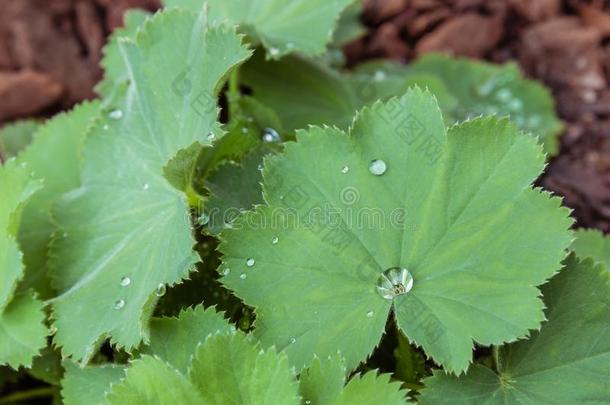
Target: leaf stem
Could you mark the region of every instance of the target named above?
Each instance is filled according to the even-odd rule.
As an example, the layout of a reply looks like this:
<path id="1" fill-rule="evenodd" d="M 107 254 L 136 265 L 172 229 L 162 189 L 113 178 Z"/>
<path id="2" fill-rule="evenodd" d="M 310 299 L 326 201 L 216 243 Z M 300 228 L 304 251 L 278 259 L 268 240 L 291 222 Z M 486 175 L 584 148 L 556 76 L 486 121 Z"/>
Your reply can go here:
<path id="1" fill-rule="evenodd" d="M 241 96 L 239 86 L 239 68 L 235 68 L 230 74 L 228 81 L 228 87 L 227 98 L 229 113 L 229 121 L 239 114 L 239 109 L 238 102 Z"/>
<path id="2" fill-rule="evenodd" d="M 22 391 L 10 394 L 0 398 L 0 404 L 9 404 L 16 403 L 31 399 L 48 397 L 53 395 L 55 391 L 55 387 L 39 387 L 41 388 L 36 388 L 25 391 Z"/>
<path id="3" fill-rule="evenodd" d="M 499 347 L 494 345 L 493 347 L 492 345 L 492 353 L 493 365 L 495 370 L 499 375 L 502 371 L 502 367 L 500 359 L 499 351 Z"/>

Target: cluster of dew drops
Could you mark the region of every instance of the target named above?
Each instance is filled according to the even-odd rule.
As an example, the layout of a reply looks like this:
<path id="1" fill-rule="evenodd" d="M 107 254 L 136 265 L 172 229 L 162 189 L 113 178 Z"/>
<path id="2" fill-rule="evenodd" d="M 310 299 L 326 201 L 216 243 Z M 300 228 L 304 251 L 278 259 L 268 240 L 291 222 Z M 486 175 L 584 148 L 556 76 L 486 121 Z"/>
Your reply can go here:
<path id="1" fill-rule="evenodd" d="M 155 291 L 155 295 L 158 297 L 164 296 L 167 290 L 167 286 L 163 283 L 159 283 Z M 132 282 L 131 278 L 128 276 L 123 276 L 119 282 L 120 286 L 125 288 L 130 286 Z M 117 310 L 123 309 L 126 305 L 126 301 L 124 299 L 120 299 L 114 302 L 114 309 Z"/>

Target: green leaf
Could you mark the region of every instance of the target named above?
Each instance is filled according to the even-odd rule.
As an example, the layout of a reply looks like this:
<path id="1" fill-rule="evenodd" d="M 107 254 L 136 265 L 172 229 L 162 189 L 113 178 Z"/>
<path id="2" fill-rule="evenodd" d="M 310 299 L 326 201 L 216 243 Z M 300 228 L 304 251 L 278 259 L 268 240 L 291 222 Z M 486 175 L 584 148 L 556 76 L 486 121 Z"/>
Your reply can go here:
<path id="1" fill-rule="evenodd" d="M 39 122 L 35 120 L 22 120 L 3 126 L 0 130 L 0 161 L 15 157 L 31 142 L 32 136 L 38 127 L 39 126 Z"/>
<path id="2" fill-rule="evenodd" d="M 366 28 L 360 21 L 360 16 L 362 13 L 362 2 L 358 1 L 355 1 L 346 8 L 341 15 L 337 24 L 337 26 L 333 34 L 333 46 L 340 47 L 348 43 L 353 41 L 366 34 Z"/>
<path id="3" fill-rule="evenodd" d="M 137 31 L 143 26 L 145 21 L 150 17 L 150 13 L 137 9 L 126 10 L 126 12 L 123 17 L 124 22 L 124 26 L 113 31 L 102 51 L 103 53 L 101 64 L 104 70 L 104 78 L 96 87 L 96 92 L 103 97 L 111 97 L 119 85 L 127 83 L 129 79 L 129 73 L 120 51 L 120 39 L 123 38 L 135 39 Z"/>
<path id="4" fill-rule="evenodd" d="M 178 152 L 196 142 L 209 146 L 208 133 L 218 133 L 216 97 L 226 72 L 248 57 L 249 53 L 242 45 L 239 37 L 232 30 L 206 26 L 205 16 L 177 10 L 157 14 L 146 22 L 134 41 L 119 41 L 131 83 L 123 100 L 93 127 L 84 145 L 83 156 L 82 187 L 66 195 L 55 211 L 62 238 L 56 239 L 52 251 L 54 275 L 61 294 L 52 301 L 56 330 L 55 343 L 62 348 L 62 354 L 86 362 L 103 339 L 110 337 L 112 343 L 129 350 L 148 337 L 148 320 L 157 297 L 155 293 L 160 285 L 176 283 L 188 274 L 198 257 L 192 250 L 193 241 L 187 203 L 183 194 L 165 180 L 163 168 Z"/>
<path id="5" fill-rule="evenodd" d="M 310 362 L 314 354 L 323 358 L 340 350 L 350 370 L 367 357 L 379 342 L 391 309 L 404 335 L 452 373 L 465 370 L 471 360 L 474 341 L 483 345 L 497 344 L 524 336 L 544 319 L 537 287 L 557 271 L 571 240 L 568 210 L 560 207 L 560 200 L 529 186 L 544 168 L 544 156 L 533 138 L 522 134 L 506 120 L 480 119 L 451 128 L 447 136 L 437 105 L 430 94 L 415 88 L 399 99 L 376 105 L 359 113 L 348 136 L 338 129 L 316 128 L 298 133 L 298 143 L 286 145 L 285 156 L 267 159 L 263 175 L 266 205 L 244 215 L 222 234 L 223 265 L 232 270 L 222 282 L 257 311 L 256 332 L 264 344 L 286 350 L 292 363 L 299 369 Z M 415 278 L 412 291 L 385 299 L 376 291 L 381 273 L 394 268 L 406 268 Z M 386 168 L 382 175 L 372 175 L 382 163 L 370 168 L 375 160 L 381 160 Z"/>
<path id="6" fill-rule="evenodd" d="M 253 90 L 253 97 L 277 112 L 285 129 L 289 131 L 304 128 L 311 124 L 316 125 L 327 124 L 347 128 L 351 122 L 355 111 L 361 106 L 349 85 L 338 72 L 320 63 L 297 56 L 284 58 L 278 61 L 267 61 L 259 54 L 255 54 L 253 58 L 244 65 L 241 70 L 241 77 L 244 83 Z"/>
<path id="7" fill-rule="evenodd" d="M 44 381 L 52 385 L 59 385 L 61 381 L 64 371 L 62 367 L 61 356 L 60 352 L 49 345 L 41 351 L 40 355 L 34 358 L 31 368 L 28 370 L 31 375 L 37 379 Z"/>
<path id="8" fill-rule="evenodd" d="M 572 256 L 567 259 L 565 268 L 547 284 L 543 288 L 544 300 L 548 308 L 546 312 L 548 320 L 539 332 L 534 333 L 530 339 L 504 346 L 500 351 L 498 373 L 480 365 L 475 365 L 462 377 L 449 376 L 439 371 L 425 381 L 427 388 L 422 392 L 421 404 L 504 404 L 508 403 L 529 404 L 605 404 L 610 396 L 610 333 L 610 273 L 600 265 L 594 265 L 591 260 L 579 261 Z"/>
<path id="9" fill-rule="evenodd" d="M 549 90 L 540 83 L 524 78 L 516 64 L 496 65 L 482 62 L 439 55 L 425 55 L 412 64 L 409 69 L 410 74 L 428 74 L 440 78 L 450 91 L 460 101 L 452 113 L 458 121 L 484 114 L 508 115 L 518 127 L 539 137 L 545 148 L 545 153 L 556 154 L 558 150 L 557 136 L 563 129 L 563 124 L 556 118 L 554 102 Z"/>
<path id="10" fill-rule="evenodd" d="M 62 113 L 49 120 L 36 131 L 33 142 L 18 158 L 18 162 L 25 164 L 34 172 L 34 177 L 43 181 L 44 187 L 29 200 L 25 206 L 18 238 L 23 250 L 26 270 L 25 278 L 22 284 L 23 289 L 34 288 L 44 300 L 50 298 L 55 294 L 48 279 L 48 248 L 56 228 L 51 219 L 51 208 L 63 194 L 81 185 L 79 175 L 81 166 L 80 151 L 87 132 L 100 110 L 100 102 L 85 102 L 67 113 Z"/>
<path id="11" fill-rule="evenodd" d="M 227 333 L 235 331 L 234 327 L 219 313 L 212 308 L 205 309 L 201 306 L 184 310 L 180 313 L 178 318 L 153 318 L 151 324 L 151 335 L 150 346 L 144 351 L 158 357 L 170 364 L 182 373 L 186 373 L 196 348 L 200 343 L 205 341 L 208 336 L 218 333 Z"/>
<path id="12" fill-rule="evenodd" d="M 597 262 L 602 262 L 610 271 L 610 238 L 603 235 L 600 231 L 591 229 L 580 229 L 575 234 L 575 239 L 571 247 L 571 248 L 579 258 L 585 258 L 589 257 L 593 259 Z"/>
<path id="13" fill-rule="evenodd" d="M 43 186 L 40 181 L 32 179 L 30 170 L 24 165 L 18 164 L 16 160 L 12 159 L 0 167 L 0 190 L 3 194 L 0 203 L 0 314 L 10 302 L 17 287 L 17 283 L 22 279 L 23 275 L 22 253 L 16 239 L 20 224 L 24 204 Z"/>
<path id="14" fill-rule="evenodd" d="M 356 403 L 369 404 L 375 403 L 393 405 L 403 404 L 407 403 L 405 396 L 405 392 L 400 390 L 400 382 L 390 382 L 390 375 L 386 374 L 378 375 L 374 372 L 370 372 L 363 375 L 356 376 L 350 380 L 340 397 L 332 404 L 339 405 L 347 405 Z"/>
<path id="15" fill-rule="evenodd" d="M 261 186 L 262 176 L 261 170 L 263 157 L 270 152 L 262 147 L 247 155 L 242 163 L 227 162 L 212 173 L 206 182 L 206 186 L 211 195 L 205 203 L 205 213 L 203 218 L 208 231 L 213 234 L 218 234 L 224 227 L 229 226 L 241 211 L 250 209 L 263 202 Z"/>
<path id="16" fill-rule="evenodd" d="M 278 58 L 289 53 L 298 52 L 311 55 L 323 53 L 327 44 L 331 39 L 336 24 L 341 14 L 354 0 L 261 0 L 257 1 L 243 0 L 164 0 L 164 4 L 169 7 L 178 6 L 198 12 L 207 4 L 209 8 L 209 18 L 216 23 L 239 24 L 244 31 L 264 45 L 270 58 Z"/>
<path id="17" fill-rule="evenodd" d="M 125 367 L 121 365 L 111 364 L 93 365 L 82 368 L 69 361 L 64 363 L 66 371 L 62 383 L 62 397 L 65 405 L 78 405 L 82 404 L 93 405 L 100 405 L 105 403 L 106 394 L 110 391 L 111 385 L 119 383 L 121 379 L 125 377 Z"/>
<path id="18" fill-rule="evenodd" d="M 110 404 L 152 403 L 159 404 L 278 404 L 299 404 L 296 379 L 285 356 L 272 350 L 264 352 L 243 333 L 210 335 L 197 349 L 188 372 L 188 379 L 160 359 L 146 355 L 134 362 L 127 372 L 127 378 L 120 384 L 113 386 L 112 391 L 108 398 Z"/>
<path id="19" fill-rule="evenodd" d="M 44 324 L 45 314 L 43 310 L 43 304 L 30 291 L 22 294 L 17 295 L 11 302 L 0 314 L 0 365 L 7 364 L 15 369 L 21 366 L 29 367 L 32 363 L 32 360 L 46 344 L 46 338 L 48 331 Z"/>
<path id="20" fill-rule="evenodd" d="M 426 372 L 425 359 L 422 353 L 410 345 L 408 340 L 402 333 L 398 332 L 397 333 L 398 344 L 394 351 L 394 356 L 396 360 L 396 369 L 394 375 L 399 380 L 404 382 L 407 387 L 412 388 L 420 388 L 420 382 Z"/>
<path id="21" fill-rule="evenodd" d="M 160 359 L 149 356 L 142 356 L 142 358 L 135 360 L 126 372 L 126 378 L 121 382 L 112 386 L 111 390 L 107 397 L 106 405 L 114 405 L 153 404 L 162 405 L 187 405 L 208 404 L 193 387 L 186 377 Z"/>
<path id="22" fill-rule="evenodd" d="M 338 354 L 334 356 L 330 356 L 324 360 L 315 357 L 309 367 L 301 372 L 299 379 L 300 385 L 300 393 L 307 403 L 312 405 L 331 404 L 339 398 L 344 388 L 347 370 L 341 357 Z"/>
<path id="23" fill-rule="evenodd" d="M 277 354 L 273 349 L 263 352 L 257 344 L 253 344 L 250 338 L 240 332 L 230 335 L 218 335 L 209 337 L 205 344 L 199 347 L 193 360 L 189 373 L 191 381 L 198 389 L 206 402 L 212 404 L 300 404 L 294 372 L 284 354 Z"/>

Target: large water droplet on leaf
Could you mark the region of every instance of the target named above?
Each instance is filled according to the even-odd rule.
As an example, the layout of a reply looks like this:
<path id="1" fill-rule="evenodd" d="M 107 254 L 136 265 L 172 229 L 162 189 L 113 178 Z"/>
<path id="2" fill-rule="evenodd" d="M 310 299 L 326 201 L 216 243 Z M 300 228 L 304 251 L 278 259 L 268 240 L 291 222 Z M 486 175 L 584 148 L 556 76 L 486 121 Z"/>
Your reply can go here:
<path id="1" fill-rule="evenodd" d="M 255 263 L 255 260 L 251 258 L 248 258 L 246 261 L 246 265 L 249 267 L 253 267 Z"/>
<path id="2" fill-rule="evenodd" d="M 387 167 L 386 163 L 382 160 L 378 159 L 371 161 L 369 168 L 370 173 L 374 175 L 379 176 L 383 175 L 386 171 Z"/>
<path id="3" fill-rule="evenodd" d="M 264 142 L 270 143 L 275 142 L 279 142 L 281 139 L 279 134 L 275 129 L 271 128 L 264 128 L 262 138 Z"/>
<path id="4" fill-rule="evenodd" d="M 394 267 L 386 270 L 379 276 L 377 283 L 377 292 L 385 299 L 392 300 L 396 296 L 408 293 L 413 288 L 413 278 L 409 271 L 405 268 Z"/>

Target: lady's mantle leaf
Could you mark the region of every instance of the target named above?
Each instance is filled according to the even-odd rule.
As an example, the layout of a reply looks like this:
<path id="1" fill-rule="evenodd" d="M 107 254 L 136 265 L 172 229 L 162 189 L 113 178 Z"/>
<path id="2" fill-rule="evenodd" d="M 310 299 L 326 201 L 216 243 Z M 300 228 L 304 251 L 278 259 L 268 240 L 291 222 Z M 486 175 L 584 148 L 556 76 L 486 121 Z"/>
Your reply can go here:
<path id="1" fill-rule="evenodd" d="M 121 379 L 125 377 L 125 366 L 113 364 L 95 365 L 89 366 L 82 368 L 69 361 L 64 364 L 66 371 L 62 383 L 62 389 L 61 393 L 65 405 L 100 405 L 105 403 L 105 396 L 110 390 L 112 384 L 119 383 Z"/>
<path id="2" fill-rule="evenodd" d="M 604 236 L 600 231 L 591 229 L 581 229 L 576 232 L 574 241 L 571 248 L 578 257 L 583 259 L 589 257 L 593 259 L 594 261 L 603 263 L 610 271 L 610 237 Z"/>
<path id="3" fill-rule="evenodd" d="M 151 337 L 150 346 L 146 348 L 145 352 L 157 356 L 166 361 L 181 372 L 186 373 L 192 357 L 198 345 L 205 340 L 210 334 L 235 332 L 235 328 L 219 313 L 212 309 L 205 309 L 200 306 L 194 309 L 189 308 L 181 312 L 178 318 L 153 318 L 151 324 Z"/>
<path id="4" fill-rule="evenodd" d="M 120 44 L 131 83 L 123 101 L 93 128 L 85 143 L 82 187 L 66 195 L 55 212 L 62 237 L 57 239 L 52 250 L 55 277 L 62 294 L 53 301 L 57 345 L 62 346 L 63 355 L 88 360 L 101 340 L 111 335 L 112 342 L 130 349 L 148 337 L 148 320 L 158 285 L 175 283 L 188 274 L 197 258 L 192 249 L 193 241 L 186 202 L 182 193 L 163 178 L 163 166 L 179 151 L 198 141 L 209 145 L 208 133 L 218 132 L 216 97 L 221 78 L 233 67 L 250 55 L 232 30 L 205 26 L 205 16 L 174 10 L 159 14 L 147 21 L 134 42 L 124 40 Z"/>
<path id="5" fill-rule="evenodd" d="M 34 120 L 21 120 L 7 125 L 0 128 L 0 162 L 9 158 L 17 156 L 32 140 L 32 136 L 38 127 L 40 123 Z"/>
<path id="6" fill-rule="evenodd" d="M 534 139 L 519 133 L 507 120 L 479 119 L 450 129 L 448 136 L 433 96 L 415 88 L 399 99 L 377 104 L 360 112 L 348 136 L 338 129 L 314 128 L 298 134 L 299 142 L 287 145 L 285 156 L 268 158 L 263 174 L 266 205 L 239 218 L 233 228 L 223 232 L 224 267 L 231 270 L 222 281 L 258 313 L 255 332 L 265 344 L 287 350 L 292 363 L 301 368 L 315 355 L 324 358 L 340 349 L 350 369 L 368 356 L 379 341 L 392 308 L 398 324 L 409 340 L 423 347 L 426 353 L 454 373 L 467 369 L 474 341 L 487 346 L 523 337 L 543 320 L 543 307 L 537 287 L 557 271 L 570 241 L 568 210 L 560 208 L 561 201 L 529 186 L 544 168 L 544 155 Z M 381 273 L 393 268 L 406 269 L 415 280 L 409 293 L 384 298 L 377 291 Z M 397 269 L 396 274 L 404 273 L 403 289 L 410 289 L 405 272 Z"/>
<path id="7" fill-rule="evenodd" d="M 499 374 L 481 365 L 473 366 L 465 376 L 459 378 L 439 372 L 425 381 L 427 387 L 423 392 L 421 404 L 541 404 L 560 404 L 573 405 L 586 403 L 605 404 L 610 396 L 610 327 L 610 273 L 600 265 L 594 266 L 591 260 L 580 262 L 572 256 L 567 261 L 567 267 L 542 288 L 547 309 L 548 321 L 530 339 L 505 346 L 500 352 Z"/>
<path id="8" fill-rule="evenodd" d="M 362 404 L 378 403 L 383 404 L 405 404 L 405 391 L 400 391 L 400 383 L 396 382 L 391 383 L 389 374 L 378 375 L 373 371 L 363 375 L 355 375 L 344 388 L 346 369 L 338 355 L 334 355 L 323 361 L 315 358 L 310 367 L 302 372 L 300 376 L 300 390 L 306 404 L 317 405 Z"/>
<path id="9" fill-rule="evenodd" d="M 174 6 L 183 7 L 198 12 L 207 4 L 209 8 L 209 18 L 215 22 L 226 22 L 242 26 L 245 31 L 263 44 L 271 58 L 276 58 L 292 52 L 299 52 L 305 54 L 321 54 L 326 48 L 326 44 L 330 42 L 336 24 L 341 14 L 354 0 L 205 0 L 164 0 L 165 5 L 169 7 Z"/>
<path id="10" fill-rule="evenodd" d="M 242 333 L 210 336 L 196 351 L 188 372 L 188 377 L 157 358 L 146 355 L 135 361 L 127 372 L 127 378 L 120 384 L 113 387 L 109 397 L 109 404 L 126 404 L 141 403 L 198 405 L 203 404 L 225 405 L 258 404 L 299 404 L 296 378 L 285 356 L 272 350 L 265 352 Z"/>
<path id="11" fill-rule="evenodd" d="M 43 325 L 44 315 L 41 302 L 35 298 L 31 292 L 15 295 L 17 285 L 23 276 L 22 254 L 17 243 L 16 238 L 20 223 L 23 206 L 39 189 L 42 185 L 40 181 L 32 179 L 29 169 L 12 159 L 7 162 L 4 166 L 0 166 L 0 192 L 2 196 L 0 200 L 0 365 L 8 364 L 15 368 L 21 365 L 30 366 L 33 357 L 46 345 L 47 328 Z"/>

